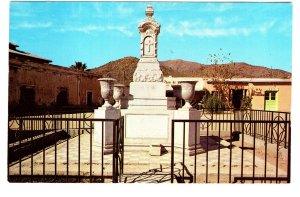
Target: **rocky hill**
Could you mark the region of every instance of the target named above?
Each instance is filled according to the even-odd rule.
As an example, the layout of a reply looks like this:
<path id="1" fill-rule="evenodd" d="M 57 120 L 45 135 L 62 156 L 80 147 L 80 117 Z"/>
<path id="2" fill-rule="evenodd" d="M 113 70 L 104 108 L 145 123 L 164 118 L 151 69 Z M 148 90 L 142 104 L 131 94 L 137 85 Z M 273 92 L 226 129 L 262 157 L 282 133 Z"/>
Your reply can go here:
<path id="1" fill-rule="evenodd" d="M 208 65 L 202 64 L 195 62 L 186 61 L 179 59 L 176 60 L 160 61 L 161 69 L 164 75 L 164 76 L 183 77 L 211 77 L 211 73 L 221 65 Z M 123 83 L 127 85 L 132 81 L 133 74 L 136 68 L 139 59 L 135 57 L 125 57 L 118 60 L 112 61 L 104 65 L 98 67 L 98 68 L 91 69 L 88 71 L 99 75 L 99 77 L 111 77 L 117 79 L 118 83 Z M 291 78 L 291 73 L 282 70 L 276 69 L 270 69 L 265 67 L 259 66 L 255 66 L 242 62 L 237 62 L 224 65 L 228 68 L 233 75 L 233 77 L 244 78 Z"/>

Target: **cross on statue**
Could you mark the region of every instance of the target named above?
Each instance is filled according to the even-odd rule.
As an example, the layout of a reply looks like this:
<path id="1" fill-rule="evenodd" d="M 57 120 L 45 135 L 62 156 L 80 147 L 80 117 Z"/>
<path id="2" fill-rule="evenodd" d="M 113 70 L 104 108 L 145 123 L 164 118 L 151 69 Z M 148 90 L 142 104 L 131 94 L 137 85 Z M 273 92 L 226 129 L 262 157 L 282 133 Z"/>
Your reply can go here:
<path id="1" fill-rule="evenodd" d="M 153 38 L 151 37 L 147 37 L 144 42 L 144 55 L 154 55 L 153 52 L 153 45 L 154 47 Z"/>
<path id="2" fill-rule="evenodd" d="M 145 43 L 145 46 L 148 47 L 148 52 L 150 52 L 151 47 L 153 44 L 151 41 L 151 39 L 147 39 L 147 42 L 149 43 Z"/>

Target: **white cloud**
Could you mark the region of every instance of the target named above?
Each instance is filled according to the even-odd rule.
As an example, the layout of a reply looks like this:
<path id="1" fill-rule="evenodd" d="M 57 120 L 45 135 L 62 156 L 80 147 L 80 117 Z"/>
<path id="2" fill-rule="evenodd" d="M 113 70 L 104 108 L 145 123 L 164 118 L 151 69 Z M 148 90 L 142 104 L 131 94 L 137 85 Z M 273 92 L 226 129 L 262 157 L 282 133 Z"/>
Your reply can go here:
<path id="1" fill-rule="evenodd" d="M 31 4 L 29 3 L 15 2 L 11 2 L 10 7 L 10 14 L 11 16 L 22 17 L 27 17 L 32 15 L 32 13 Z"/>
<path id="2" fill-rule="evenodd" d="M 221 26 L 233 24 L 238 22 L 241 20 L 237 17 L 235 16 L 233 17 L 216 17 L 212 20 L 214 20 L 214 24 L 217 26 Z"/>
<path id="3" fill-rule="evenodd" d="M 233 8 L 233 4 L 231 3 L 207 3 L 206 6 L 204 6 L 202 10 L 208 12 L 223 12 L 229 10 Z"/>
<path id="4" fill-rule="evenodd" d="M 223 18 L 219 17 L 217 17 L 214 19 L 214 23 L 217 25 L 222 25 L 226 24 L 226 22 Z"/>
<path id="5" fill-rule="evenodd" d="M 282 22 L 278 28 L 278 32 L 281 33 L 282 33 L 287 36 L 291 36 L 292 32 L 292 21 L 287 21 L 289 22 L 284 21 L 286 22 Z"/>
<path id="6" fill-rule="evenodd" d="M 131 37 L 133 34 L 133 32 L 128 30 L 125 26 L 108 26 L 107 29 L 110 30 L 116 30 L 126 35 L 127 36 Z"/>
<path id="7" fill-rule="evenodd" d="M 208 28 L 210 27 L 204 28 L 187 28 L 182 26 L 180 27 L 176 27 L 172 25 L 170 25 L 167 27 L 167 31 L 170 33 L 172 33 L 179 36 L 188 36 L 207 37 L 212 37 L 225 36 L 229 36 L 242 35 L 247 36 L 251 33 L 251 29 L 247 28 Z"/>
<path id="8" fill-rule="evenodd" d="M 267 33 L 269 29 L 273 27 L 276 21 L 274 20 L 271 21 L 263 24 L 259 27 L 259 31 L 262 33 Z"/>
<path id="9" fill-rule="evenodd" d="M 128 30 L 125 26 L 121 26 L 115 25 L 116 26 L 108 25 L 110 26 L 98 25 L 85 25 L 87 26 L 77 27 L 66 27 L 58 29 L 57 31 L 62 32 L 80 32 L 89 34 L 96 31 L 101 32 L 109 31 L 113 31 L 114 30 L 123 34 L 129 37 L 131 37 L 133 34 L 133 32 Z"/>
<path id="10" fill-rule="evenodd" d="M 86 25 L 88 26 L 78 27 L 67 27 L 58 29 L 58 31 L 63 32 L 67 32 L 71 31 L 72 32 L 76 32 L 91 33 L 93 31 L 104 31 L 104 28 L 102 26 L 90 25 Z"/>
<path id="11" fill-rule="evenodd" d="M 117 7 L 117 11 L 119 14 L 127 16 L 133 13 L 134 10 L 132 8 L 128 7 L 126 7 L 122 4 L 118 4 Z"/>
<path id="12" fill-rule="evenodd" d="M 46 23 L 38 22 L 34 23 L 30 22 L 32 23 L 27 22 L 23 22 L 21 23 L 20 23 L 16 25 L 12 25 L 11 28 L 14 29 L 33 29 L 44 28 L 48 28 L 52 26 L 52 23 L 50 22 L 44 22 Z"/>
<path id="13" fill-rule="evenodd" d="M 171 34 L 179 36 L 187 36 L 210 37 L 214 37 L 237 36 L 249 36 L 250 34 L 257 33 L 266 34 L 277 22 L 274 20 L 258 25 L 249 24 L 249 26 L 244 26 L 230 25 L 228 24 L 234 23 L 235 19 L 227 19 L 219 17 L 215 17 L 212 23 L 204 21 L 198 20 L 191 21 L 187 20 L 175 22 L 170 23 L 166 28 L 166 31 Z"/>

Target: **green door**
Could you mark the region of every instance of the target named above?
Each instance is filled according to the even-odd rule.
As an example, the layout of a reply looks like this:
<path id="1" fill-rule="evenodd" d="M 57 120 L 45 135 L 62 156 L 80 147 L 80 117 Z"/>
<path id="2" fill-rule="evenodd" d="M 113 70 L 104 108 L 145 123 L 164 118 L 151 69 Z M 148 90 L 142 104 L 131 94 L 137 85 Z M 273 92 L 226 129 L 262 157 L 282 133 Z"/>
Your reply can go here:
<path id="1" fill-rule="evenodd" d="M 278 111 L 278 92 L 274 91 L 266 91 L 265 94 L 265 110 L 268 111 Z"/>

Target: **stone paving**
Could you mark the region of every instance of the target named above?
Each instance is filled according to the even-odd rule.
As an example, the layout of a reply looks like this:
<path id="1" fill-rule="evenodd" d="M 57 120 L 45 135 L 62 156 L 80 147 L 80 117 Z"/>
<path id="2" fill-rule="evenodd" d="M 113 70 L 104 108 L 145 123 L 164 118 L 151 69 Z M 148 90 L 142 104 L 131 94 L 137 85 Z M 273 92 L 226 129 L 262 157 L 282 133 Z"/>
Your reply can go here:
<path id="1" fill-rule="evenodd" d="M 125 146 L 124 150 L 124 173 L 122 181 L 127 183 L 132 182 L 145 182 L 149 183 L 166 182 L 170 182 L 170 171 L 171 155 L 169 151 L 160 156 L 150 156 L 148 147 L 138 148 L 140 149 Z M 219 170 L 219 182 L 228 182 L 229 178 L 230 165 L 229 161 L 230 155 L 230 149 L 223 139 L 220 151 L 220 163 L 218 157 L 219 152 L 217 146 L 211 144 L 208 153 L 208 163 L 206 163 L 207 152 L 193 156 L 186 155 L 184 163 L 186 170 L 181 166 L 183 161 L 181 152 L 175 150 L 175 173 L 187 176 L 188 172 L 194 176 L 194 162 L 196 157 L 196 178 L 197 182 L 206 182 L 206 170 L 208 167 L 208 182 L 217 182 Z M 92 142 L 92 160 L 90 158 L 90 133 L 80 135 L 80 175 L 90 176 L 90 160 L 92 164 L 92 175 L 98 176 L 102 175 L 101 163 L 103 162 L 103 174 L 107 176 L 112 175 L 112 154 L 104 155 L 103 160 L 101 157 L 102 154 L 100 144 Z M 56 166 L 58 175 L 67 175 L 67 160 L 68 158 L 68 169 L 69 175 L 78 175 L 79 165 L 79 159 L 78 155 L 79 151 L 79 138 L 78 136 L 58 145 L 56 150 L 57 156 Z M 23 158 L 21 164 L 21 171 L 22 175 L 29 175 L 33 172 L 34 175 L 43 175 L 43 152 L 39 152 L 33 156 L 31 161 L 31 157 Z M 234 145 L 231 149 L 232 159 L 231 166 L 232 182 L 234 177 L 241 177 L 241 159 L 242 149 Z M 54 146 L 45 150 L 45 175 L 54 175 L 55 163 L 55 148 Z M 243 169 L 243 176 L 253 176 L 253 152 L 250 150 L 244 150 Z M 260 177 L 264 176 L 265 161 L 261 157 L 255 156 L 255 176 Z M 19 163 L 9 165 L 9 175 L 18 175 L 20 168 Z M 276 165 L 267 162 L 267 176 L 271 176 L 275 177 Z M 286 170 L 278 168 L 278 176 L 286 176 Z M 67 158 L 67 146 L 69 147 L 68 156 Z M 33 168 L 31 171 L 31 162 L 33 162 Z"/>

